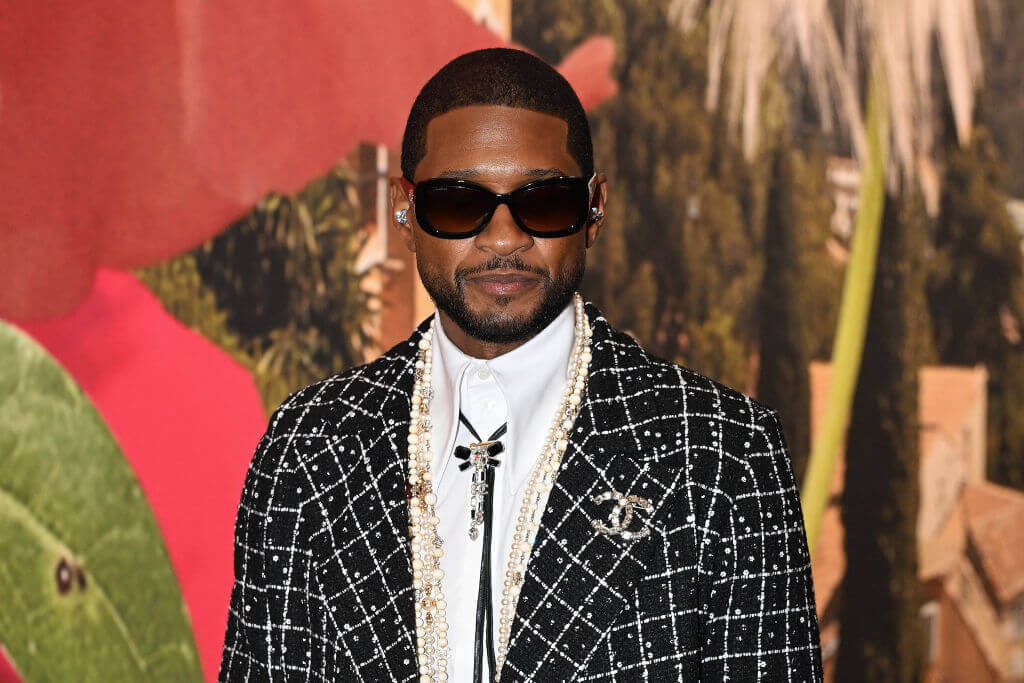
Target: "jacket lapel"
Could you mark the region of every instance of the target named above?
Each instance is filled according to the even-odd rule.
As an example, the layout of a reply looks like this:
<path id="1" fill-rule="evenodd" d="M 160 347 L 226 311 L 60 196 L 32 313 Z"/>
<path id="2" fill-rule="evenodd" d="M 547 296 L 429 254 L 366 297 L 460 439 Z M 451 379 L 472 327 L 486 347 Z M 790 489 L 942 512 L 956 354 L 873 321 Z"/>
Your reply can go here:
<path id="1" fill-rule="evenodd" d="M 586 305 L 593 330 L 593 355 L 584 402 L 547 502 L 527 568 L 513 620 L 508 652 L 502 671 L 502 681 L 526 679 L 548 681 L 572 680 L 580 673 L 617 616 L 629 603 L 634 586 L 647 569 L 650 536 L 631 539 L 598 533 L 591 524 L 596 518 L 609 525 L 612 503 L 594 504 L 593 497 L 609 491 L 624 495 L 636 494 L 654 501 L 659 487 L 649 475 L 641 427 L 657 414 L 653 399 L 633 388 L 645 363 L 636 345 L 625 337 L 618 338 L 595 307 Z M 637 510 L 629 529 L 639 529 L 648 518 L 647 511 Z"/>

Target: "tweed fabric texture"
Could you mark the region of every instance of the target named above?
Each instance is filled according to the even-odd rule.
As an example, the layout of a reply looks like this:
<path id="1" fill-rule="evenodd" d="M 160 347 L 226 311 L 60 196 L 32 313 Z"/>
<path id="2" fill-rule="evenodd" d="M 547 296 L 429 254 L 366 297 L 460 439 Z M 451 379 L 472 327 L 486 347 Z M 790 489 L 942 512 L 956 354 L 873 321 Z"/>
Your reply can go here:
<path id="1" fill-rule="evenodd" d="M 795 482 L 777 413 L 741 393 L 643 350 L 632 338 L 613 329 L 593 304 L 585 308 L 594 331 L 589 383 L 567 449 L 545 507 L 516 608 L 502 681 L 587 681 L 603 683 L 645 681 L 822 681 L 820 642 L 807 544 Z M 235 536 L 235 574 L 219 681 L 416 681 L 415 618 L 405 484 L 410 399 L 417 345 L 429 318 L 409 338 L 370 363 L 335 375 L 291 394 L 274 413 L 249 466 L 238 511 Z M 650 534 L 630 539 L 595 532 L 591 520 L 608 521 L 613 502 L 594 504 L 593 497 L 607 491 L 650 499 L 651 510 L 636 510 L 630 529 L 648 526 Z"/>

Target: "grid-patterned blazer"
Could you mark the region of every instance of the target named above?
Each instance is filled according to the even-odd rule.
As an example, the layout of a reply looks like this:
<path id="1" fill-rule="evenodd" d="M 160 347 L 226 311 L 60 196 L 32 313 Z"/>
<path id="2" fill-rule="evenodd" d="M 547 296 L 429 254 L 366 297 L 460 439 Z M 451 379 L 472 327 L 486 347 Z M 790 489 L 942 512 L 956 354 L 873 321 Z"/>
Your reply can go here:
<path id="1" fill-rule="evenodd" d="M 614 330 L 594 306 L 586 306 L 594 330 L 591 372 L 583 403 L 541 521 L 516 608 L 501 681 L 821 681 L 820 646 L 808 552 L 797 491 L 776 412 L 693 371 L 648 354 L 630 337 Z M 429 318 L 406 340 L 369 364 L 332 376 L 292 394 L 275 412 L 250 464 L 239 507 L 235 535 L 235 571 L 220 681 L 416 681 L 415 619 L 405 481 L 410 401 L 417 345 Z M 649 499 L 650 510 L 635 509 L 630 529 L 649 528 L 648 535 L 629 538 L 595 532 L 592 519 L 610 526 L 613 501 L 595 505 L 593 497 L 608 491 Z"/>

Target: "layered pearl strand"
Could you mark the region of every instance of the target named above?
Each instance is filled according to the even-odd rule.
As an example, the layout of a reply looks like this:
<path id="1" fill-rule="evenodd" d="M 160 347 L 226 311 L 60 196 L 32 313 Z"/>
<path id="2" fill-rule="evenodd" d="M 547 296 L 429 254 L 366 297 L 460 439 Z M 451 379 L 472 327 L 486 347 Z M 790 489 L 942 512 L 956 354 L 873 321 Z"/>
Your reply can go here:
<path id="1" fill-rule="evenodd" d="M 419 343 L 408 440 L 408 482 L 410 486 L 409 512 L 416 613 L 417 651 L 421 683 L 442 683 L 448 680 L 447 667 L 450 650 L 447 639 L 448 629 L 440 563 L 443 552 L 443 542 L 437 531 L 439 521 L 435 508 L 437 499 L 432 489 L 430 403 L 433 393 L 431 379 L 433 324 L 423 335 Z M 518 515 L 502 593 L 496 666 L 499 674 L 506 655 L 512 620 L 530 554 L 539 526 L 537 516 L 540 498 L 551 490 L 576 417 L 580 408 L 589 370 L 592 331 L 585 313 L 582 297 L 577 293 L 575 297 L 575 334 L 561 406 L 547 434 L 540 456 L 531 473 Z"/>

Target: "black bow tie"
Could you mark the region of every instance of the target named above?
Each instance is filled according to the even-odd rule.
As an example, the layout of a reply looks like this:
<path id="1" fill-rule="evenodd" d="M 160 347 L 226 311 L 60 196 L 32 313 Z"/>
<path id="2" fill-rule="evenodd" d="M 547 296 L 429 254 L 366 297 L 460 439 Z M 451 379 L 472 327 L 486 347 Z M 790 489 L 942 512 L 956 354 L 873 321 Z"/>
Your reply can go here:
<path id="1" fill-rule="evenodd" d="M 493 441 L 486 446 L 487 455 L 485 461 L 485 466 L 490 467 L 496 467 L 502 463 L 495 457 L 504 451 L 504 445 L 499 441 Z M 460 471 L 463 471 L 472 465 L 469 459 L 471 454 L 471 449 L 466 446 L 456 446 L 454 453 L 455 457 L 465 461 L 459 464 Z M 504 424 L 500 431 L 504 432 L 505 426 Z M 502 434 L 495 434 L 499 436 Z"/>

